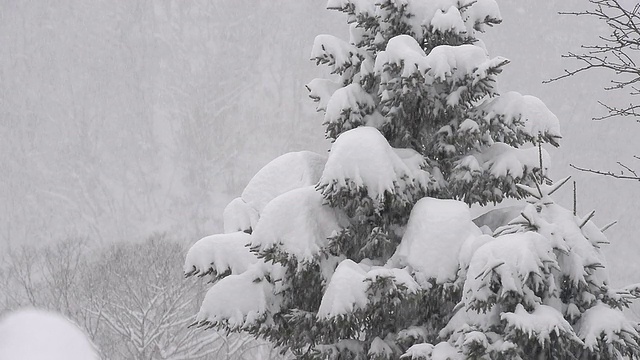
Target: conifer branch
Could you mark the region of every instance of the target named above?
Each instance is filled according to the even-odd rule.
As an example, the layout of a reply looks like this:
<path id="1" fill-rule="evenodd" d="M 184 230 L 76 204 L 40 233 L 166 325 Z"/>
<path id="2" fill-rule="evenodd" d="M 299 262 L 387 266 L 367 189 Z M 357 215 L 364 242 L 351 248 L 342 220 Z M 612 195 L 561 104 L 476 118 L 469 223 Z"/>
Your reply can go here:
<path id="1" fill-rule="evenodd" d="M 551 195 L 554 193 L 566 183 L 571 177 L 572 176 L 568 176 L 560 180 L 551 186 L 550 190 L 547 193 L 547 195 Z"/>
<path id="2" fill-rule="evenodd" d="M 586 217 L 582 219 L 581 223 L 579 224 L 579 228 L 581 228 L 581 229 L 592 219 L 595 214 L 595 210 L 592 210 Z"/>
<path id="3" fill-rule="evenodd" d="M 614 221 L 606 225 L 599 230 L 602 232 L 604 232 L 613 226 L 617 224 L 618 220 Z"/>

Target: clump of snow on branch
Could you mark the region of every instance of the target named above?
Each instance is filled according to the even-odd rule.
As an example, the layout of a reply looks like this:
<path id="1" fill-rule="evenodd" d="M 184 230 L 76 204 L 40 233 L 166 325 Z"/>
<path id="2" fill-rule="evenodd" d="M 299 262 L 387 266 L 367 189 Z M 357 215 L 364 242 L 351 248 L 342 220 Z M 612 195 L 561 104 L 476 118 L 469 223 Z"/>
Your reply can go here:
<path id="1" fill-rule="evenodd" d="M 294 256 L 299 261 L 312 259 L 327 242 L 327 239 L 341 229 L 341 214 L 334 209 L 324 204 L 324 200 L 321 194 L 312 186 L 292 190 L 279 196 L 273 200 L 265 207 L 261 217 L 251 237 L 253 246 L 265 249 L 275 246 L 280 246 L 282 251 Z"/>
<path id="2" fill-rule="evenodd" d="M 328 79 L 316 78 L 306 85 L 309 92 L 309 96 L 317 102 L 317 111 L 326 111 L 329 100 L 336 91 L 337 90 L 342 87 L 339 83 Z"/>
<path id="3" fill-rule="evenodd" d="M 380 278 L 387 278 L 391 280 L 395 287 L 401 286 L 405 289 L 407 293 L 415 293 L 420 289 L 420 285 L 416 282 L 406 269 L 393 268 L 377 266 L 372 266 L 365 263 L 356 263 L 349 259 L 345 259 L 338 265 L 329 282 L 323 297 L 317 314 L 319 318 L 331 318 L 352 313 L 356 310 L 365 308 L 374 299 L 370 298 L 367 290 L 370 283 Z"/>
<path id="4" fill-rule="evenodd" d="M 344 132 L 334 143 L 318 185 L 321 189 L 324 185 L 323 195 L 328 196 L 337 188 L 366 189 L 369 197 L 375 201 L 383 200 L 385 192 L 402 196 L 407 185 L 413 185 L 426 188 L 430 185 L 430 175 L 421 169 L 422 161 L 418 163 L 415 157 L 409 155 L 405 152 L 401 152 L 402 158 L 397 153 L 388 143 L 378 130 L 372 127 L 364 126 Z"/>
<path id="5" fill-rule="evenodd" d="M 406 358 L 418 360 L 419 359 L 444 360 L 461 360 L 465 358 L 457 349 L 448 343 L 442 342 L 434 346 L 434 345 L 424 343 L 411 346 L 401 358 Z"/>
<path id="6" fill-rule="evenodd" d="M 616 309 L 613 309 L 605 304 L 598 302 L 595 306 L 585 311 L 580 318 L 578 328 L 579 328 L 578 335 L 584 342 L 585 346 L 592 350 L 598 347 L 600 342 L 612 343 L 622 337 L 638 346 L 635 340 L 639 337 L 638 331 L 640 327 L 637 323 L 626 317 L 624 313 Z"/>
<path id="7" fill-rule="evenodd" d="M 341 73 L 347 68 L 359 64 L 361 60 L 360 50 L 356 46 L 334 36 L 324 34 L 316 36 L 312 49 L 311 58 L 323 63 L 329 66 L 333 73 Z"/>
<path id="8" fill-rule="evenodd" d="M 379 337 L 376 337 L 372 342 L 368 354 L 369 356 L 380 357 L 385 357 L 389 358 L 389 357 L 393 356 L 394 352 L 390 345 Z"/>
<path id="9" fill-rule="evenodd" d="M 223 274 L 240 274 L 246 271 L 250 265 L 256 263 L 258 260 L 254 254 L 250 252 L 247 246 L 250 242 L 250 235 L 243 232 L 235 232 L 237 233 L 221 234 L 208 236 L 195 243 L 189 250 L 185 259 L 184 270 L 185 274 L 203 276 L 211 274 L 215 276 L 219 276 Z"/>
<path id="10" fill-rule="evenodd" d="M 353 309 L 364 308 L 368 301 L 366 292 L 367 286 L 365 282 L 367 266 L 363 264 L 358 264 L 347 258 L 339 264 L 330 280 L 318 310 L 318 318 L 324 318 L 333 317 L 338 315 L 342 315 L 353 312 Z"/>
<path id="11" fill-rule="evenodd" d="M 469 26 L 473 27 L 476 30 L 482 32 L 486 29 L 486 27 L 491 25 L 483 21 L 486 19 L 493 19 L 502 20 L 498 5 L 495 0 L 467 0 L 462 2 L 464 5 L 472 4 L 465 12 L 466 17 L 465 23 Z"/>
<path id="12" fill-rule="evenodd" d="M 308 151 L 286 153 L 273 160 L 262 168 L 249 182 L 242 193 L 241 197 L 234 200 L 224 209 L 224 224 L 225 232 L 232 232 L 250 230 L 254 228 L 264 207 L 275 197 L 293 189 L 316 184 L 323 169 L 326 158 L 318 154 Z"/>
<path id="13" fill-rule="evenodd" d="M 456 33 L 463 33 L 467 32 L 465 24 L 463 20 L 460 12 L 458 8 L 454 6 L 450 6 L 447 10 L 438 9 L 434 15 L 430 23 L 433 29 L 441 32 L 452 31 Z"/>
<path id="14" fill-rule="evenodd" d="M 240 197 L 239 197 L 232 200 L 225 208 L 223 212 L 224 233 L 231 233 L 239 231 L 243 231 L 251 229 L 257 222 L 259 218 L 258 210 L 248 204 Z"/>
<path id="15" fill-rule="evenodd" d="M 373 110 L 375 103 L 373 97 L 366 92 L 359 84 L 353 83 L 336 90 L 328 101 L 324 118 L 325 124 L 345 122 L 348 119 L 354 126 L 366 124 L 367 117 Z"/>
<path id="16" fill-rule="evenodd" d="M 256 263 L 242 274 L 227 276 L 216 283 L 208 290 L 202 303 L 201 308 L 196 318 L 196 324 L 206 327 L 222 324 L 228 329 L 242 329 L 254 325 L 268 311 L 277 311 L 281 300 L 273 295 L 273 285 L 263 278 L 271 271 L 270 266 L 263 263 Z"/>
<path id="17" fill-rule="evenodd" d="M 512 123 L 517 121 L 522 123 L 525 131 L 529 135 L 534 138 L 541 134 L 545 134 L 555 141 L 561 138 L 560 128 L 558 119 L 546 106 L 541 100 L 536 97 L 529 95 L 522 95 L 516 92 L 507 92 L 481 105 L 478 109 L 488 121 L 496 115 L 504 117 L 507 123 Z"/>
<path id="18" fill-rule="evenodd" d="M 573 330 L 570 324 L 564 318 L 561 312 L 553 307 L 546 305 L 537 305 L 533 312 L 527 312 L 522 304 L 518 304 L 513 314 L 508 312 L 501 315 L 501 319 L 506 321 L 508 327 L 517 329 L 525 334 L 530 338 L 535 339 L 542 345 L 547 345 L 550 341 L 550 335 L 558 336 L 562 333 L 573 334 Z M 575 335 L 572 335 L 576 341 L 581 342 Z"/>
<path id="19" fill-rule="evenodd" d="M 490 297 L 495 296 L 500 298 L 509 296 L 511 291 L 521 295 L 526 304 L 532 305 L 539 301 L 534 294 L 538 286 L 543 286 L 541 281 L 550 270 L 552 266 L 558 267 L 553 253 L 553 249 L 543 236 L 533 232 L 522 233 L 505 235 L 489 242 L 477 249 L 470 262 L 463 292 L 463 301 L 470 306 L 475 307 L 482 303 L 498 301 Z M 497 293 L 485 284 L 491 281 L 491 276 L 497 276 L 497 280 L 501 285 L 501 290 Z M 529 287 L 532 282 L 533 288 Z"/>
<path id="20" fill-rule="evenodd" d="M 608 272 L 604 268 L 605 260 L 599 246 L 604 243 L 608 242 L 602 232 L 590 222 L 590 218 L 581 219 L 574 216 L 572 212 L 553 202 L 550 196 L 559 186 L 569 179 L 565 178 L 555 185 L 538 185 L 536 189 L 519 184 L 519 187 L 532 195 L 530 202 L 517 217 L 508 225 L 496 231 L 502 233 L 514 225 L 535 228 L 538 233 L 542 234 L 547 238 L 551 245 L 562 250 L 558 260 L 562 266 L 562 275 L 566 275 L 574 284 L 586 284 L 590 283 L 596 286 L 603 287 L 609 285 Z M 585 266 L 589 271 L 585 271 Z"/>
<path id="21" fill-rule="evenodd" d="M 540 156 L 542 156 L 543 170 L 548 167 L 544 164 L 549 164 L 550 160 L 550 156 L 545 149 L 532 148 L 515 148 L 503 143 L 496 143 L 483 151 L 474 153 L 463 158 L 458 163 L 457 167 L 467 169 L 471 172 L 486 172 L 495 177 L 503 177 L 509 175 L 515 178 L 522 178 L 526 169 L 532 169 L 540 166 Z"/>
<path id="22" fill-rule="evenodd" d="M 405 7 L 406 11 L 415 16 L 402 18 L 402 22 L 408 26 L 411 32 L 418 40 L 422 40 L 427 27 L 437 25 L 437 30 L 449 30 L 459 34 L 467 34 L 471 35 L 476 31 L 483 31 L 488 18 L 493 23 L 500 22 L 501 16 L 495 0 L 484 0 L 480 1 L 470 0 L 457 1 L 453 0 L 419 1 L 394 0 L 390 2 L 397 8 Z M 335 1 L 336 4 L 329 4 L 328 8 L 337 8 L 339 4 L 355 3 L 360 5 L 356 8 L 371 12 L 371 8 L 363 5 L 362 1 Z M 391 10 L 379 7 L 375 7 L 375 14 L 381 17 L 389 16 Z M 465 28 L 461 28 L 461 24 L 465 24 Z M 450 10 L 453 6 L 457 11 Z M 364 0 L 365 3 L 371 2 Z"/>
<path id="23" fill-rule="evenodd" d="M 473 74 L 474 82 L 487 77 L 486 69 L 507 60 L 501 57 L 490 59 L 483 48 L 473 45 L 450 46 L 444 45 L 436 47 L 427 55 L 414 38 L 407 35 L 399 35 L 389 40 L 386 49 L 378 54 L 375 61 L 374 71 L 376 75 L 380 75 L 383 82 L 392 78 L 387 73 L 387 67 L 392 64 L 402 69 L 401 76 L 406 78 L 416 74 L 420 75 L 428 85 L 436 81 L 443 81 L 447 78 L 459 79 L 469 74 Z"/>
<path id="24" fill-rule="evenodd" d="M 474 240 L 482 234 L 480 230 L 472 221 L 468 206 L 461 202 L 453 200 L 443 200 L 431 198 L 423 198 L 417 202 L 413 208 L 402 240 L 390 262 L 397 266 L 409 266 L 426 278 L 435 278 L 438 283 L 455 280 L 458 269 L 458 255 L 463 244 Z"/>

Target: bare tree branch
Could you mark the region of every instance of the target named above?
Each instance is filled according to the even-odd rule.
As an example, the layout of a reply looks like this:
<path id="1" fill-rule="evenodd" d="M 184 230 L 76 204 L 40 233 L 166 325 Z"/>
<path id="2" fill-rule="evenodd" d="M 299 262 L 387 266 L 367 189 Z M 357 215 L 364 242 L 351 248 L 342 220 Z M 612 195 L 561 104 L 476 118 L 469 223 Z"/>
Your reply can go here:
<path id="1" fill-rule="evenodd" d="M 563 74 L 545 81 L 547 83 L 566 78 L 581 73 L 598 69 L 603 69 L 611 74 L 610 85 L 603 88 L 608 91 L 617 90 L 626 90 L 631 97 L 640 95 L 640 66 L 640 3 L 624 4 L 622 0 L 588 0 L 591 8 L 579 11 L 564 12 L 560 14 L 594 18 L 608 26 L 608 33 L 598 37 L 600 42 L 593 45 L 581 45 L 582 53 L 570 52 L 562 57 L 576 60 L 582 65 L 571 70 L 565 69 Z M 601 116 L 593 117 L 593 120 L 603 120 L 615 117 L 633 117 L 640 122 L 640 103 L 631 102 L 627 105 L 619 106 L 610 105 L 599 101 L 598 103 L 606 110 L 606 114 Z M 619 173 L 580 167 L 570 164 L 576 170 L 620 179 L 639 180 L 638 172 L 622 162 L 616 162 L 623 170 Z M 633 158 L 640 159 L 637 155 Z"/>
<path id="2" fill-rule="evenodd" d="M 631 176 L 622 174 L 618 174 L 608 171 L 593 170 L 593 169 L 579 167 L 572 164 L 568 164 L 571 165 L 569 166 L 577 170 L 585 172 L 593 173 L 595 174 L 607 176 L 619 179 L 623 179 L 640 181 L 640 177 L 636 176 Z"/>
<path id="3" fill-rule="evenodd" d="M 640 60 L 640 4 L 636 4 L 632 7 L 623 5 L 620 0 L 588 0 L 593 8 L 587 10 L 566 12 L 560 13 L 566 15 L 593 17 L 606 24 L 609 29 L 609 33 L 599 37 L 600 43 L 592 45 L 582 45 L 582 53 L 570 52 L 562 57 L 579 61 L 583 65 L 571 70 L 565 69 L 563 74 L 545 81 L 545 83 L 556 81 L 584 72 L 599 69 L 609 70 L 612 74 L 611 85 L 603 88 L 607 90 L 627 90 L 630 95 L 634 96 L 639 94 L 638 89 L 635 85 L 640 82 L 640 68 L 637 64 Z M 640 117 L 640 105 L 630 104 L 626 106 L 618 107 L 600 103 L 609 114 L 594 119 L 600 120 L 612 117 L 623 116 Z"/>

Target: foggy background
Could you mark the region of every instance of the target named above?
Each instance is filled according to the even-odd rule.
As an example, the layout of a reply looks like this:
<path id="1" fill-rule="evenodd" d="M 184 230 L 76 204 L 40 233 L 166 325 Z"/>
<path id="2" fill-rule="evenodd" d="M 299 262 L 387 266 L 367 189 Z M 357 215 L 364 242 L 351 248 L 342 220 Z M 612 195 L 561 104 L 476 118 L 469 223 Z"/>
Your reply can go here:
<path id="1" fill-rule="evenodd" d="M 322 153 L 328 150 L 321 119 L 303 85 L 327 73 L 309 60 L 314 37 L 325 32 L 347 39 L 346 19 L 340 13 L 325 10 L 325 1 L 208 0 L 70 1 L 51 3 L 0 1 L 0 243 L 4 248 L 30 244 L 48 244 L 70 238 L 87 238 L 90 243 L 138 242 L 155 233 L 163 233 L 187 243 L 222 230 L 222 209 L 231 199 L 238 196 L 251 177 L 270 160 L 288 151 L 310 150 Z M 627 104 L 633 100 L 623 92 L 604 92 L 610 78 L 608 73 L 591 72 L 549 84 L 541 82 L 562 74 L 563 69 L 580 65 L 560 56 L 579 49 L 580 44 L 592 44 L 607 30 L 603 24 L 556 13 L 586 6 L 582 0 L 498 0 L 505 21 L 482 36 L 491 56 L 504 56 L 512 61 L 499 77 L 499 89 L 537 96 L 558 116 L 564 138 L 559 149 L 548 148 L 552 158 L 551 177 L 557 180 L 570 174 L 577 182 L 579 215 L 596 209 L 595 223 L 602 226 L 616 219 L 620 223 L 606 232 L 612 244 L 605 249 L 614 285 L 639 281 L 637 222 L 640 215 L 640 183 L 577 172 L 569 164 L 604 170 L 620 170 L 615 161 L 637 165 L 639 126 L 634 119 L 589 120 L 604 113 L 597 100 L 612 104 Z M 571 185 L 566 185 L 554 198 L 568 209 L 573 205 Z"/>

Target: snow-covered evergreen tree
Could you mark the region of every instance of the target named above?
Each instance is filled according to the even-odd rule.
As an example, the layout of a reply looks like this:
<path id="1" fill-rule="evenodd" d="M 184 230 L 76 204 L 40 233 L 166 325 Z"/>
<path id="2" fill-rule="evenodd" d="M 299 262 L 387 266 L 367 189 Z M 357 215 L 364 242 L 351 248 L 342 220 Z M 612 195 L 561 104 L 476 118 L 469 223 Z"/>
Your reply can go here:
<path id="1" fill-rule="evenodd" d="M 330 0 L 327 7 L 347 13 L 352 38 L 347 42 L 324 34 L 316 38 L 311 58 L 332 68 L 335 79 L 315 79 L 308 85 L 311 96 L 325 114 L 326 136 L 333 141 L 328 157 L 308 152 L 286 154 L 264 167 L 225 209 L 225 233 L 206 237 L 191 247 L 185 263 L 185 274 L 211 277 L 212 284 L 196 320 L 199 326 L 246 332 L 264 338 L 301 359 L 326 358 L 333 359 L 464 358 L 511 358 L 549 349 L 549 342 L 531 340 L 537 328 L 538 309 L 550 317 L 550 300 L 576 305 L 565 325 L 560 319 L 568 312 L 562 308 L 553 339 L 561 338 L 559 353 L 575 353 L 577 344 L 590 344 L 582 335 L 596 333 L 569 331 L 598 300 L 614 312 L 628 300 L 622 295 L 610 291 L 600 274 L 594 279 L 563 277 L 581 271 L 594 272 L 601 259 L 585 249 L 562 244 L 557 235 L 531 231 L 535 227 L 509 227 L 501 237 L 483 233 L 472 220 L 467 204 L 495 202 L 525 194 L 545 178 L 548 156 L 540 144 L 546 142 L 555 145 L 560 137 L 558 120 L 539 99 L 514 93 L 497 94 L 495 80 L 508 61 L 502 57 L 490 58 L 476 34 L 501 20 L 495 0 Z M 637 337 L 632 323 L 624 322 L 624 334 L 628 335 L 617 349 L 629 349 Z M 487 340 L 479 345 L 472 343 L 483 335 Z M 493 272 L 507 275 L 488 277 Z M 563 229 L 567 220 L 556 226 Z"/>

